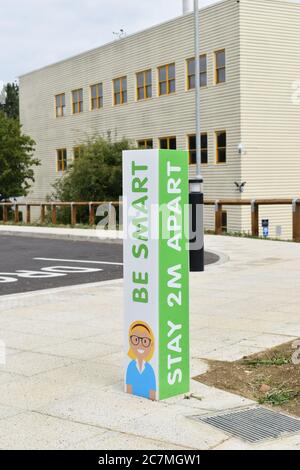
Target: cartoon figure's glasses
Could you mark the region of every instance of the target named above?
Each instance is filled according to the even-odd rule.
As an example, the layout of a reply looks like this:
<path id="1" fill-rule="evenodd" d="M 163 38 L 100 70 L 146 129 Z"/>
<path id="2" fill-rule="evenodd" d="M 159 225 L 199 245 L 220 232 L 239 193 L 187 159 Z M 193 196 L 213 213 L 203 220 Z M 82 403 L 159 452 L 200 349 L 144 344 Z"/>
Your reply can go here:
<path id="1" fill-rule="evenodd" d="M 135 346 L 141 344 L 146 348 L 150 347 L 151 343 L 151 339 L 147 337 L 140 337 L 135 335 L 131 335 L 133 336 L 130 336 L 130 342 Z"/>

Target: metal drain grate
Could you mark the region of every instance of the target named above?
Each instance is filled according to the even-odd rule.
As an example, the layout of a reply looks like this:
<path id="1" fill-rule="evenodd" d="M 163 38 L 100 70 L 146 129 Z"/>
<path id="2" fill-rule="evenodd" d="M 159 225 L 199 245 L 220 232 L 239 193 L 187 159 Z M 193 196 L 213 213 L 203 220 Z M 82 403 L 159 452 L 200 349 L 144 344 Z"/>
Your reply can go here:
<path id="1" fill-rule="evenodd" d="M 268 439 L 273 439 L 295 433 L 300 432 L 300 420 L 262 407 L 249 408 L 249 409 L 230 411 L 225 413 L 206 416 L 198 416 L 194 418 L 200 421 L 206 423 L 227 433 L 234 437 L 239 438 L 251 443 L 256 443 Z"/>

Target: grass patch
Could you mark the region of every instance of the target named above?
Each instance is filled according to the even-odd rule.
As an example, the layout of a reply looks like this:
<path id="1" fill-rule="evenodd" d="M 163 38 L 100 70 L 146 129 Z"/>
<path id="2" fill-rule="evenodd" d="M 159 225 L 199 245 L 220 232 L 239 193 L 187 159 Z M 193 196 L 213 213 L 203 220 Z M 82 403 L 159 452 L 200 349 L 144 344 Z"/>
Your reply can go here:
<path id="1" fill-rule="evenodd" d="M 264 396 L 260 397 L 258 401 L 259 401 L 260 404 L 269 404 L 273 406 L 279 406 L 284 404 L 287 403 L 295 398 L 298 394 L 298 392 L 293 392 L 293 390 L 277 389 L 273 389 L 265 394 Z"/>
<path id="2" fill-rule="evenodd" d="M 300 364 L 293 364 L 292 357 L 295 352 L 293 345 L 296 341 L 293 341 L 265 351 L 246 357 L 234 362 L 208 360 L 209 369 L 206 373 L 194 378 L 200 382 L 256 401 L 266 406 L 277 407 L 289 413 L 300 417 Z"/>
<path id="3" fill-rule="evenodd" d="M 278 366 L 291 363 L 291 358 L 279 357 L 275 357 L 271 359 L 246 359 L 242 360 L 242 364 L 253 367 L 264 366 L 269 366 L 273 365 Z"/>

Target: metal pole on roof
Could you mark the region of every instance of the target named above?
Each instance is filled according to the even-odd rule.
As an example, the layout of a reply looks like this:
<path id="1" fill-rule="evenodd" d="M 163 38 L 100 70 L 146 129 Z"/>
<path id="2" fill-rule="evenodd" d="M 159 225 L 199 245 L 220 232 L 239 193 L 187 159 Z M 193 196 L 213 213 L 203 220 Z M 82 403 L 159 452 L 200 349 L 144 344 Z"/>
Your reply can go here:
<path id="1" fill-rule="evenodd" d="M 194 22 L 195 44 L 195 103 L 196 125 L 196 173 L 195 177 L 191 178 L 189 182 L 190 190 L 189 201 L 191 213 L 190 220 L 190 272 L 204 272 L 204 198 L 202 186 L 203 180 L 201 173 L 201 125 L 200 121 L 201 117 L 200 112 L 200 58 L 199 35 L 200 31 L 199 18 L 199 4 L 198 0 L 194 0 Z"/>
<path id="2" fill-rule="evenodd" d="M 198 0 L 194 0 L 194 20 L 195 42 L 195 83 L 196 117 L 196 174 L 197 178 L 201 178 L 201 135 L 200 118 L 201 120 L 200 111 L 200 59 L 199 36 L 200 29 L 199 22 L 199 4 Z"/>

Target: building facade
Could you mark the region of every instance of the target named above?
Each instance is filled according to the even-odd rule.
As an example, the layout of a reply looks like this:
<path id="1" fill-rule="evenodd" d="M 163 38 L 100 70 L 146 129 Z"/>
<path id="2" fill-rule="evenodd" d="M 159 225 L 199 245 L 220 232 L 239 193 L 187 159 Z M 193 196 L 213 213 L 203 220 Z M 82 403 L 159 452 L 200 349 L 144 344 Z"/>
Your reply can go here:
<path id="1" fill-rule="evenodd" d="M 300 5 L 284 0 L 225 0 L 200 10 L 201 134 L 202 156 L 205 196 L 210 199 L 235 198 L 300 197 L 300 159 L 298 154 L 300 147 L 300 96 L 296 83 L 300 87 Z M 195 130 L 194 49 L 193 14 L 186 14 L 175 19 L 105 45 L 96 49 L 20 77 L 20 100 L 21 116 L 24 132 L 32 136 L 38 144 L 36 154 L 42 164 L 36 170 L 36 181 L 28 198 L 32 201 L 43 201 L 51 192 L 54 181 L 63 175 L 80 150 L 80 144 L 88 136 L 99 134 L 114 141 L 126 137 L 141 147 L 190 149 L 190 173 L 195 172 Z M 261 208 L 260 217 L 270 219 L 271 235 L 291 236 L 291 208 L 273 206 Z M 250 207 L 224 207 L 224 226 L 230 231 L 248 231 L 250 227 Z M 211 229 L 214 224 L 214 211 L 212 207 L 205 210 L 205 226 Z M 246 182 L 243 194 L 235 185 Z"/>

